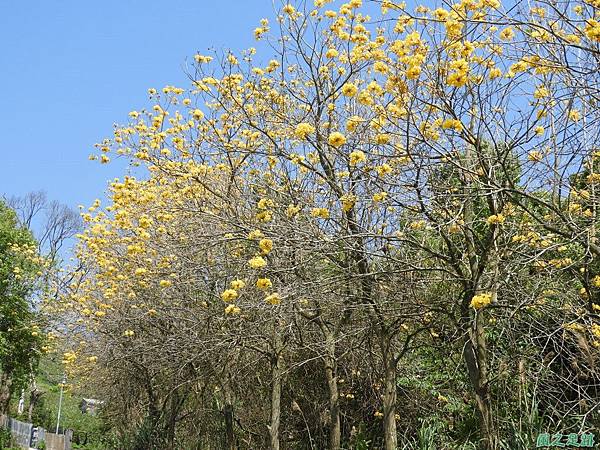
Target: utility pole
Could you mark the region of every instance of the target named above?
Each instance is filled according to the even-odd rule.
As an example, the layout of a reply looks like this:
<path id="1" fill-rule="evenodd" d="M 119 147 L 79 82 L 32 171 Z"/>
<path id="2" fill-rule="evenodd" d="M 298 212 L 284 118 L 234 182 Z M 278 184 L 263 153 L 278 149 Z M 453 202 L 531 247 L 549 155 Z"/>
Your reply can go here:
<path id="1" fill-rule="evenodd" d="M 62 403 L 63 397 L 64 387 L 66 383 L 66 374 L 63 374 L 63 378 L 62 378 L 60 394 L 59 401 L 58 412 L 57 416 L 56 435 L 57 433 L 58 435 L 61 416 Z"/>

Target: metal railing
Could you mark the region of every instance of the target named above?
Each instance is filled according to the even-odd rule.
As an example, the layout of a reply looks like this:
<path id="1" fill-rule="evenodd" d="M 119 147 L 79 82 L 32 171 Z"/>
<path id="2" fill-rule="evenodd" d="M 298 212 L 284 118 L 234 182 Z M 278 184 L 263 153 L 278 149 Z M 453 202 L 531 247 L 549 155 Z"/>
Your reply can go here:
<path id="1" fill-rule="evenodd" d="M 64 434 L 50 433 L 41 427 L 37 427 L 30 423 L 24 422 L 5 416 L 0 416 L 0 427 L 10 430 L 13 440 L 17 446 L 28 449 L 37 447 L 40 443 L 44 442 L 46 450 L 71 450 L 72 430 L 65 430 Z"/>

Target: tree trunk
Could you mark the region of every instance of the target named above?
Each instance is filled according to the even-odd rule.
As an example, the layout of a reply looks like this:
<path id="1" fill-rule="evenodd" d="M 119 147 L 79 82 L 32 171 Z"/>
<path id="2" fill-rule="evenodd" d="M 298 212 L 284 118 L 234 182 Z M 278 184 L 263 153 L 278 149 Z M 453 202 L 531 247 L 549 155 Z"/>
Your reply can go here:
<path id="1" fill-rule="evenodd" d="M 37 389 L 38 388 L 34 386 L 33 390 L 31 391 L 30 396 L 28 410 L 28 422 L 32 422 L 32 418 L 34 410 L 39 400 L 43 394 L 42 392 Z"/>
<path id="2" fill-rule="evenodd" d="M 387 355 L 384 354 L 384 378 L 385 388 L 383 402 L 383 422 L 385 442 L 385 450 L 397 450 L 397 434 L 395 412 L 397 394 L 396 379 L 396 362 L 393 356 Z"/>
<path id="3" fill-rule="evenodd" d="M 176 446 L 175 438 L 176 432 L 177 417 L 179 412 L 179 406 L 180 402 L 178 390 L 174 390 L 171 395 L 170 402 L 170 406 L 168 410 L 162 413 L 167 416 L 167 420 L 165 426 L 165 430 L 166 450 L 175 450 Z"/>
<path id="4" fill-rule="evenodd" d="M 330 450 L 339 450 L 341 446 L 341 423 L 340 418 L 339 395 L 337 375 L 337 361 L 335 355 L 335 342 L 333 334 L 328 330 L 323 330 L 326 339 L 325 370 L 329 391 L 330 430 L 329 441 Z"/>
<path id="5" fill-rule="evenodd" d="M 146 382 L 146 390 L 148 398 L 147 427 L 148 427 L 147 431 L 140 441 L 133 449 L 136 450 L 140 450 L 143 448 L 153 448 L 152 443 L 162 443 L 163 434 L 160 425 L 161 414 L 158 400 L 152 385 L 150 377 Z"/>
<path id="6" fill-rule="evenodd" d="M 487 387 L 479 390 L 476 394 L 476 399 L 481 419 L 481 428 L 483 439 L 483 445 L 486 450 L 496 450 L 498 447 L 495 426 L 491 409 L 491 403 L 488 389 Z"/>
<path id="7" fill-rule="evenodd" d="M 234 429 L 234 417 L 233 400 L 233 396 L 229 384 L 229 380 L 225 385 L 224 390 L 225 402 L 223 410 L 225 423 L 225 430 L 226 450 L 236 450 L 236 443 Z"/>
<path id="8" fill-rule="evenodd" d="M 0 414 L 8 415 L 8 411 L 11 397 L 12 378 L 9 373 L 3 371 L 0 377 Z"/>
<path id="9" fill-rule="evenodd" d="M 270 446 L 271 450 L 280 450 L 280 445 L 279 431 L 281 412 L 281 400 L 282 386 L 283 364 L 283 357 L 282 352 L 283 344 L 281 338 L 276 330 L 274 331 L 273 346 L 274 353 L 272 359 L 272 386 L 271 409 L 271 420 L 269 428 Z"/>
<path id="10" fill-rule="evenodd" d="M 474 391 L 478 410 L 481 422 L 481 435 L 483 442 L 483 448 L 487 450 L 497 450 L 498 446 L 498 438 L 493 417 L 491 401 L 488 380 L 488 367 L 486 343 L 483 322 L 483 310 L 477 313 L 474 325 L 470 330 L 465 347 L 464 356 L 468 372 Z"/>

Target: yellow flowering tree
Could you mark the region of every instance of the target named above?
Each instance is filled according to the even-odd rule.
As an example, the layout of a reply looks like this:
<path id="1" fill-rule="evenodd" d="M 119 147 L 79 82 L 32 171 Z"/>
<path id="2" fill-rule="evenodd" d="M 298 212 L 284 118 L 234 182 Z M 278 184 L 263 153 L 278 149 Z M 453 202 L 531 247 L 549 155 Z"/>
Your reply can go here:
<path id="1" fill-rule="evenodd" d="M 226 447 L 235 448 L 236 405 L 247 402 L 249 392 L 262 396 L 271 407 L 248 417 L 270 425 L 259 433 L 262 445 L 280 449 L 281 428 L 294 420 L 281 406 L 294 400 L 292 411 L 305 412 L 300 402 L 286 396 L 285 388 L 313 358 L 319 359 L 327 407 L 328 448 L 340 449 L 352 425 L 342 417 L 343 399 L 339 373 L 348 368 L 358 386 L 367 377 L 378 390 L 369 419 L 360 419 L 384 438 L 376 444 L 390 450 L 398 448 L 398 375 L 410 371 L 401 362 L 421 349 L 441 346 L 460 357 L 478 415 L 483 449 L 498 449 L 506 432 L 495 413 L 501 385 L 494 373 L 510 358 L 498 336 L 504 328 L 518 342 L 540 341 L 522 325 L 541 311 L 562 309 L 573 294 L 540 308 L 538 293 L 548 293 L 558 275 L 578 280 L 588 298 L 597 294 L 596 266 L 584 257 L 583 276 L 570 274 L 577 259 L 564 253 L 591 252 L 596 258 L 595 211 L 597 113 L 592 100 L 597 73 L 590 69 L 598 42 L 592 4 L 572 2 L 585 23 L 554 12 L 507 10 L 496 0 L 465 0 L 445 6 L 408 8 L 402 3 L 380 2 L 381 15 L 359 0 L 335 6 L 321 0 L 313 4 L 283 4 L 278 12 L 276 34 L 266 18 L 253 32 L 256 39 L 269 41 L 273 53 L 259 63 L 254 47 L 237 54 L 196 55 L 189 76 L 192 86 L 148 90 L 154 105 L 148 110 L 130 112 L 130 122 L 115 129 L 114 136 L 98 144 L 101 164 L 116 156 L 128 157 L 144 179 L 129 177 L 111 184 L 109 206 L 82 213 L 87 226 L 80 239 L 80 259 L 89 272 L 66 301 L 74 332 L 84 343 L 66 357 L 67 366 L 84 357 L 91 364 L 105 363 L 106 384 L 122 360 L 132 361 L 131 373 L 141 366 L 139 386 L 151 375 L 186 367 L 177 383 L 190 389 L 202 372 L 224 406 Z M 170 447 L 175 443 L 174 419 L 185 405 L 174 400 L 169 421 L 158 414 L 161 394 L 166 402 L 174 398 L 166 392 L 155 395 L 164 379 L 148 388 L 150 428 L 163 427 Z M 356 361 L 356 345 L 367 350 L 373 362 Z M 582 314 L 580 319 L 594 335 L 594 320 Z M 578 85 L 577 70 L 584 72 L 587 92 Z M 197 360 L 180 346 L 201 350 Z M 101 350 L 111 344 L 120 357 Z M 584 172 L 571 170 L 574 164 L 586 165 Z M 590 300 L 585 308 L 592 314 L 596 303 Z M 248 375 L 248 366 L 262 376 Z"/>

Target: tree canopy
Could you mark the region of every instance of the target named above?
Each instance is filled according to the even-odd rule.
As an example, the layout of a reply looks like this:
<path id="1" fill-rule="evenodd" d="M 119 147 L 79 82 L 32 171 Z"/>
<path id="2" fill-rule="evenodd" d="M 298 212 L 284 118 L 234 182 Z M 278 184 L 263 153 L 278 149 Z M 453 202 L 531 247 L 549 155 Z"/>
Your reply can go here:
<path id="1" fill-rule="evenodd" d="M 33 367 L 37 366 L 43 335 L 33 313 L 31 296 L 36 288 L 36 283 L 44 264 L 37 252 L 37 244 L 29 230 L 19 226 L 15 212 L 0 200 L 0 363 L 1 379 L 0 404 L 1 412 L 6 413 L 13 385 L 22 386 L 27 382 Z"/>
<path id="2" fill-rule="evenodd" d="M 110 183 L 105 207 L 99 199 L 82 216 L 87 226 L 79 237 L 78 256 L 81 266 L 67 292 L 55 306 L 68 324 L 70 346 L 63 361 L 70 374 L 106 401 L 106 413 L 117 435 L 132 448 L 403 448 L 531 448 L 538 434 L 546 430 L 577 433 L 598 427 L 598 349 L 600 345 L 600 278 L 598 236 L 598 89 L 600 29 L 597 0 L 503 4 L 496 0 L 471 0 L 410 8 L 404 3 L 318 0 L 281 5 L 274 20 L 263 19 L 254 32 L 264 56 L 253 47 L 238 53 L 196 54 L 188 67 L 190 86 L 148 90 L 152 107 L 131 112 L 127 123 L 117 126 L 92 157 L 105 164 L 117 156 L 132 161 L 128 174 Z"/>

